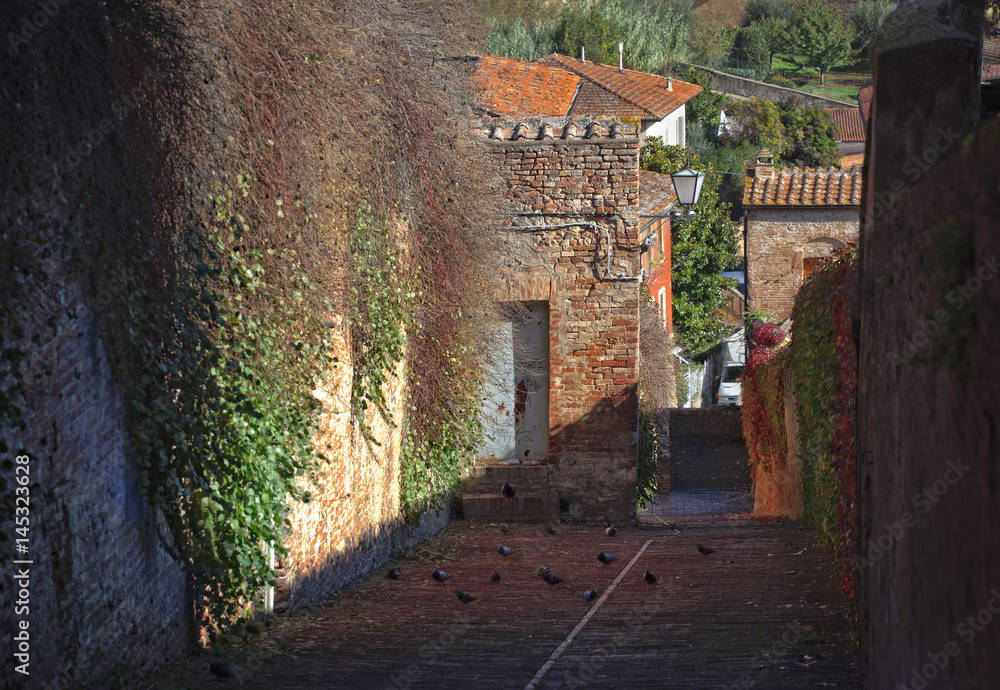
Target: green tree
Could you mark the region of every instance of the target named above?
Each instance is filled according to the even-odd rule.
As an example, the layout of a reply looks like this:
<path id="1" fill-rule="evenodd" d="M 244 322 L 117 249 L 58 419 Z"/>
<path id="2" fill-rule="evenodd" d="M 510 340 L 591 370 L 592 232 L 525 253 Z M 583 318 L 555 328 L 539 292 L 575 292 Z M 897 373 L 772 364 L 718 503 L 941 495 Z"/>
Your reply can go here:
<path id="1" fill-rule="evenodd" d="M 690 67 L 683 74 L 682 79 L 702 87 L 703 91 L 687 102 L 685 110 L 688 121 L 687 127 L 689 131 L 695 130 L 713 138 L 719 123 L 719 117 L 720 111 L 727 107 L 728 99 L 725 94 L 714 91 L 712 87 L 712 78 L 709 72 Z"/>
<path id="2" fill-rule="evenodd" d="M 787 43 L 786 38 L 788 27 L 788 20 L 781 18 L 764 18 L 755 21 L 748 26 L 739 29 L 733 48 L 732 56 L 756 65 L 764 78 L 770 75 L 773 69 L 773 59 L 775 55 L 786 50 Z"/>
<path id="3" fill-rule="evenodd" d="M 512 20 L 488 19 L 487 24 L 492 28 L 487 36 L 486 51 L 491 54 L 531 61 L 555 52 L 556 48 L 556 36 L 559 26 L 555 21 L 537 22 L 529 26 L 522 18 Z"/>
<path id="4" fill-rule="evenodd" d="M 823 108 L 806 106 L 796 99 L 790 99 L 778 104 L 784 144 L 781 155 L 782 160 L 797 167 L 815 166 L 824 167 L 839 164 L 840 158 L 837 152 L 837 131 L 830 115 Z"/>
<path id="5" fill-rule="evenodd" d="M 758 151 L 765 146 L 777 157 L 781 157 L 789 145 L 781 118 L 781 111 L 778 105 L 766 99 L 751 98 L 731 103 L 727 113 L 729 124 L 728 131 L 719 137 L 719 146 L 737 148 L 751 142 Z"/>
<path id="6" fill-rule="evenodd" d="M 854 45 L 858 50 L 867 51 L 874 40 L 878 30 L 881 25 L 897 6 L 897 2 L 893 0 L 862 0 L 850 10 L 849 19 L 857 34 Z"/>
<path id="7" fill-rule="evenodd" d="M 707 173 L 702 195 L 695 209 L 697 215 L 687 220 L 672 223 L 671 234 L 673 264 L 672 277 L 674 324 L 678 341 L 692 354 L 704 351 L 719 341 L 727 329 L 722 314 L 725 303 L 724 290 L 735 282 L 722 277 L 721 272 L 738 264 L 737 251 L 738 225 L 729 218 L 729 205 L 720 201 L 717 191 L 720 175 L 686 147 L 666 146 L 660 137 L 646 137 L 640 152 L 641 169 L 670 174 L 687 166 Z"/>
<path id="8" fill-rule="evenodd" d="M 803 67 L 818 69 L 821 76 L 821 84 L 825 84 L 825 76 L 831 69 L 848 63 L 856 56 L 851 44 L 856 36 L 853 28 L 846 25 L 843 12 L 825 0 L 799 0 L 792 6 L 792 15 L 786 35 L 790 54 L 800 57 Z"/>

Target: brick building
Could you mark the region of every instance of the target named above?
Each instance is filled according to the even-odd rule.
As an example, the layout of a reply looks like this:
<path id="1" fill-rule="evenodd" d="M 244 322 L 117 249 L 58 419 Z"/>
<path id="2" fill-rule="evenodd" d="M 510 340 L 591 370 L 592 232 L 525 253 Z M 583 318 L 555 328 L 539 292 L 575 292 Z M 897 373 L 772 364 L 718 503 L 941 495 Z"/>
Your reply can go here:
<path id="1" fill-rule="evenodd" d="M 563 514 L 578 520 L 626 522 L 634 516 L 636 459 L 639 256 L 637 210 L 639 132 L 619 123 L 568 124 L 558 129 L 544 123 L 520 124 L 512 128 L 494 126 L 482 130 L 490 154 L 507 184 L 510 215 L 501 231 L 508 236 L 500 300 L 517 304 L 505 339 L 499 339 L 499 379 L 484 411 L 496 421 L 492 440 L 483 450 L 483 465 L 541 464 L 541 484 L 517 498 L 558 507 Z M 469 495 L 465 497 L 466 517 L 486 516 L 499 509 L 497 495 Z"/>
<path id="2" fill-rule="evenodd" d="M 755 167 L 747 172 L 744 194 L 748 303 L 750 311 L 761 311 L 780 321 L 790 316 L 794 298 L 805 277 L 836 249 L 858 239 L 860 219 L 860 203 L 862 176 L 860 170 L 788 169 L 775 170 L 771 154 L 765 148 L 757 157 Z"/>
<path id="3" fill-rule="evenodd" d="M 585 118 L 633 120 L 639 123 L 639 136 L 661 136 L 666 144 L 685 145 L 685 103 L 703 90 L 698 86 L 681 80 L 580 60 L 556 53 L 533 62 L 488 55 L 482 55 L 470 60 L 469 78 L 478 100 L 479 109 L 489 118 L 546 117 L 557 127 Z"/>
<path id="4" fill-rule="evenodd" d="M 640 225 L 639 234 L 640 245 L 649 244 L 649 250 L 641 253 L 641 264 L 652 299 L 657 303 L 667 333 L 672 333 L 672 294 L 671 271 L 672 262 L 670 234 L 671 230 L 669 212 L 676 206 L 677 198 L 669 175 L 641 170 L 638 173 L 640 195 L 638 212 Z M 655 234 L 655 241 L 647 240 Z"/>

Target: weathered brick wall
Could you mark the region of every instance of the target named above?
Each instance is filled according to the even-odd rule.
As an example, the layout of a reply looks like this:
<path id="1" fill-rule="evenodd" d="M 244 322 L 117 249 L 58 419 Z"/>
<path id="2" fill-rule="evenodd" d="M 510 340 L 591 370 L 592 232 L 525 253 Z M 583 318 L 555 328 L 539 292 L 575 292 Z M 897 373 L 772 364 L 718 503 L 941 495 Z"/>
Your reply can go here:
<path id="1" fill-rule="evenodd" d="M 183 652 L 193 641 L 191 605 L 185 572 L 165 553 L 157 537 L 157 523 L 143 497 L 128 431 L 129 423 L 121 390 L 115 383 L 101 338 L 94 308 L 101 300 L 72 269 L 64 238 L 74 234 L 57 209 L 58 190 L 47 190 L 49 230 L 38 229 L 42 242 L 33 249 L 42 260 L 47 281 L 28 286 L 26 318 L 19 323 L 25 332 L 18 345 L 25 352 L 26 392 L 13 400 L 22 412 L 25 430 L 0 429 L 8 448 L 2 459 L 13 461 L 22 450 L 30 455 L 29 552 L 14 555 L 14 523 L 1 525 L 8 539 L 2 546 L 5 568 L 0 583 L 0 677 L 15 680 L 12 637 L 15 621 L 29 620 L 31 687 L 111 687 L 115 678 L 151 667 Z M 12 589 L 13 568 L 27 567 L 30 572 L 28 616 L 14 615 L 14 602 L 20 591 Z M 30 566 L 9 566 L 14 559 L 31 559 Z M 3 469 L 12 492 L 14 472 Z"/>
<path id="2" fill-rule="evenodd" d="M 291 535 L 287 542 L 289 554 L 280 565 L 283 576 L 279 581 L 275 598 L 276 613 L 296 609 L 329 595 L 387 561 L 397 545 L 411 546 L 443 528 L 450 517 L 447 507 L 438 514 L 432 511 L 425 515 L 418 526 L 404 526 L 400 513 L 400 450 L 404 392 L 401 366 L 386 388 L 387 407 L 392 413 L 392 425 L 372 409 L 367 420 L 374 436 L 380 445 L 376 446 L 364 440 L 350 420 L 350 397 L 352 377 L 350 335 L 345 319 L 339 316 L 341 323 L 334 331 L 333 355 L 338 361 L 325 384 L 314 393 L 322 403 L 321 432 L 314 442 L 331 461 L 320 466 L 315 484 L 304 483 L 313 494 L 312 502 L 293 505 Z"/>
<path id="3" fill-rule="evenodd" d="M 611 234 L 611 270 L 617 275 L 638 275 L 639 263 L 635 204 L 638 196 L 638 138 L 631 136 L 620 138 L 490 141 L 491 153 L 508 185 L 508 198 L 518 224 L 594 223 L 601 228 L 579 225 L 535 231 L 507 230 L 507 300 L 545 300 L 549 306 L 549 488 L 559 493 L 563 510 L 575 519 L 627 522 L 635 513 L 638 322 L 638 282 L 634 280 L 613 281 L 606 276 L 608 245 L 603 227 Z M 566 214 L 534 217 L 536 213 Z"/>
<path id="4" fill-rule="evenodd" d="M 753 311 L 762 311 L 781 321 L 790 316 L 795 296 L 802 282 L 804 246 L 815 240 L 829 238 L 845 244 L 858 239 L 860 211 L 857 205 L 840 209 L 818 209 L 800 208 L 778 209 L 748 209 L 747 234 L 749 309 Z"/>
<path id="5" fill-rule="evenodd" d="M 977 37 L 942 27 L 934 44 L 920 44 L 909 25 L 899 26 L 899 42 L 878 59 L 872 119 L 875 142 L 866 164 L 874 182 L 865 189 L 866 216 L 860 255 L 857 445 L 858 461 L 859 645 L 866 688 L 992 688 L 1000 675 L 1000 438 L 1000 375 L 998 371 L 1000 272 L 1000 186 L 1000 122 L 990 122 L 963 146 L 961 142 L 970 125 L 968 111 L 957 106 L 978 98 Z M 918 156 L 928 163 L 942 156 L 945 140 L 941 132 L 953 134 L 953 151 L 892 205 Z M 933 4 L 922 8 L 935 18 Z"/>

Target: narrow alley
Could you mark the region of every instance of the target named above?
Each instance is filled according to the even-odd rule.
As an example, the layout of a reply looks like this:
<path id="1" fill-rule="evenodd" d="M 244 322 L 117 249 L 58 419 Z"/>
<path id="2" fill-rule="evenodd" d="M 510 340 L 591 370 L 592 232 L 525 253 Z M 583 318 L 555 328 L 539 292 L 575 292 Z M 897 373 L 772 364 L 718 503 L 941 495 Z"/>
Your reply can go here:
<path id="1" fill-rule="evenodd" d="M 694 481 L 657 499 L 635 528 L 619 528 L 613 537 L 598 527 L 560 525 L 553 534 L 546 525 L 512 525 L 505 535 L 497 524 L 475 524 L 456 519 L 434 539 L 312 611 L 277 621 L 262 638 L 227 654 L 199 657 L 163 670 L 152 688 L 216 688 L 223 684 L 202 667 L 208 659 L 234 662 L 244 688 L 557 688 L 590 687 L 647 688 L 859 688 L 847 604 L 830 557 L 817 546 L 815 534 L 794 522 L 750 519 L 751 500 L 743 476 L 745 463 L 734 462 L 731 451 L 699 455 L 700 471 L 713 479 L 703 486 Z M 544 566 L 564 581 L 550 586 L 537 573 Z M 683 447 L 677 447 L 675 474 L 691 458 Z M 443 584 L 430 578 L 434 567 L 454 576 Z M 599 597 L 591 604 L 576 595 L 596 587 Z M 456 588 L 477 598 L 465 606 L 457 599 Z M 607 567 L 596 558 L 601 550 L 617 558 Z M 655 586 L 642 581 L 647 569 L 656 575 Z M 502 558 L 496 549 L 501 544 L 516 551 Z M 402 571 L 399 580 L 385 577 L 393 566 Z M 488 579 L 494 569 L 502 576 L 497 584 Z M 703 556 L 697 545 L 715 550 Z"/>

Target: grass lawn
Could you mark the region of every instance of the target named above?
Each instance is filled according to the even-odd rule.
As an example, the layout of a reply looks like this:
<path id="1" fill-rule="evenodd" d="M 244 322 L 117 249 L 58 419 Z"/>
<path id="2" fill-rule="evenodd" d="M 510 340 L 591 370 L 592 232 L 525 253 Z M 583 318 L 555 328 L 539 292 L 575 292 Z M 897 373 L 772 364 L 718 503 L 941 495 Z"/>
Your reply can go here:
<path id="1" fill-rule="evenodd" d="M 864 71 L 868 65 L 867 60 L 859 60 L 856 64 L 847 66 L 844 72 L 833 72 L 826 75 L 825 84 L 820 85 L 820 75 L 813 71 L 799 70 L 798 66 L 780 56 L 775 56 L 773 67 L 775 72 L 789 79 L 794 83 L 796 88 L 805 92 L 848 103 L 857 104 L 858 100 L 857 92 L 858 88 L 871 83 L 871 73 Z"/>

